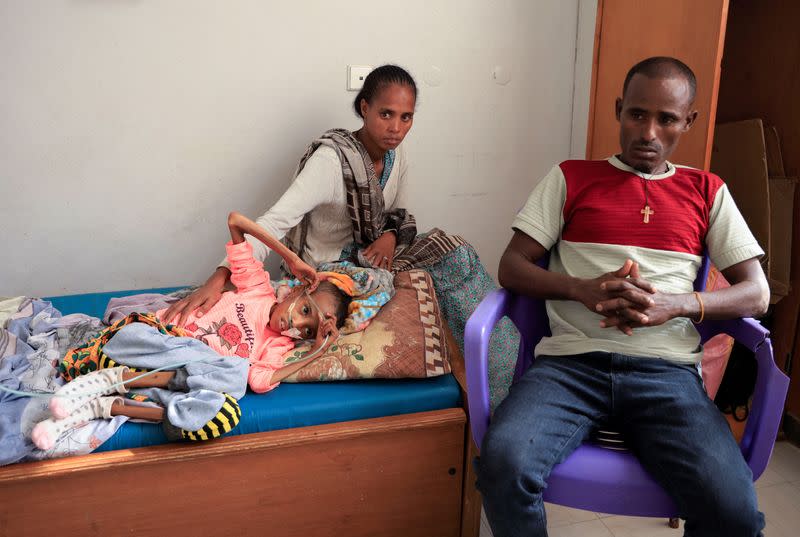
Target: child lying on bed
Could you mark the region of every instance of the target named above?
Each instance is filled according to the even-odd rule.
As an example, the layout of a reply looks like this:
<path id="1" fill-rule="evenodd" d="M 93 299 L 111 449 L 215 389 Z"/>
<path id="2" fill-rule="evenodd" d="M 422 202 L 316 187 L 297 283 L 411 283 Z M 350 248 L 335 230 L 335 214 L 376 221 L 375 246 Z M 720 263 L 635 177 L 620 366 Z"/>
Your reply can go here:
<path id="1" fill-rule="evenodd" d="M 37 424 L 32 433 L 32 440 L 41 449 L 49 449 L 63 432 L 88 420 L 121 415 L 150 421 L 165 422 L 168 433 L 190 439 L 206 439 L 221 435 L 238 424 L 239 412 L 236 399 L 244 395 L 247 383 L 256 392 L 266 392 L 323 354 L 323 348 L 334 342 L 347 316 L 350 297 L 331 281 L 321 281 L 316 271 L 248 218 L 234 212 L 229 215 L 228 222 L 232 240 L 226 246 L 235 291 L 226 292 L 218 303 L 200 318 L 192 316 L 184 329 L 161 323 L 159 317 L 167 309 L 148 315 L 134 314 L 112 326 L 86 345 L 68 352 L 64 360 L 83 360 L 83 365 L 61 366 L 62 376 L 70 381 L 56 392 L 49 405 L 53 417 Z M 254 236 L 281 256 L 292 273 L 305 284 L 293 288 L 286 298 L 278 302 L 268 274 L 252 255 L 252 247 L 244 238 L 245 233 Z M 294 347 L 294 339 L 315 339 L 316 343 L 308 358 L 284 366 L 283 356 Z M 164 407 L 135 406 L 123 403 L 122 398 L 105 396 L 150 387 L 144 394 Z M 186 361 L 179 369 L 151 373 L 143 377 L 141 371 Z M 84 367 L 86 360 L 95 360 L 91 367 Z M 80 371 L 99 370 L 80 376 Z"/>

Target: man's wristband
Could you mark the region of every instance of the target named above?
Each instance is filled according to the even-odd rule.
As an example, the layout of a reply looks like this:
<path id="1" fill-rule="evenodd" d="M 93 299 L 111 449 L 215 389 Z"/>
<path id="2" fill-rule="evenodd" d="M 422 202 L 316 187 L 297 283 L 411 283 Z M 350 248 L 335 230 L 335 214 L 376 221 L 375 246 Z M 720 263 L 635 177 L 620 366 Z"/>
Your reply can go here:
<path id="1" fill-rule="evenodd" d="M 700 293 L 695 291 L 693 293 L 700 306 L 700 313 L 699 318 L 696 322 L 693 318 L 692 321 L 695 324 L 699 324 L 703 322 L 705 313 L 704 308 L 704 304 L 702 299 Z"/>

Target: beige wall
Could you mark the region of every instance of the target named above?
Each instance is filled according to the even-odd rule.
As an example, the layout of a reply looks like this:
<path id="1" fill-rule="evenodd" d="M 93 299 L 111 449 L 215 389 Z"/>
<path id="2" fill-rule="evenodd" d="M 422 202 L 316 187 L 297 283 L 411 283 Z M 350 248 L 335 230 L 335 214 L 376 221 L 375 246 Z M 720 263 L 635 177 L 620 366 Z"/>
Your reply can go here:
<path id="1" fill-rule="evenodd" d="M 422 230 L 435 226 L 463 235 L 475 246 L 492 274 L 510 234 L 509 221 L 535 183 L 557 160 L 581 155 L 585 124 L 591 37 L 577 40 L 578 27 L 593 34 L 594 0 L 407 0 L 403 2 L 303 0 L 289 2 L 186 0 L 8 0 L 0 3 L 0 224 L 3 256 L 0 265 L 0 295 L 42 295 L 174 285 L 204 280 L 222 254 L 226 237 L 225 216 L 233 208 L 256 217 L 279 197 L 308 141 L 328 127 L 359 127 L 350 105 L 355 93 L 345 91 L 346 64 L 400 63 L 416 75 L 420 90 L 417 119 L 406 143 L 412 159 L 410 207 Z M 500 86 L 491 78 L 496 65 L 511 73 L 510 82 Z"/>

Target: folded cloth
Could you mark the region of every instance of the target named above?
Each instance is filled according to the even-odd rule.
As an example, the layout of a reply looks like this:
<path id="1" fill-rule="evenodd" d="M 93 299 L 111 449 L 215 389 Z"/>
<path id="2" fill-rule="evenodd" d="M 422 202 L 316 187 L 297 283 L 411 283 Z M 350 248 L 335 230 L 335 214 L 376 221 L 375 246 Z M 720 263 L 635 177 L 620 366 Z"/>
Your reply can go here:
<path id="1" fill-rule="evenodd" d="M 155 293 L 144 293 L 128 296 L 111 298 L 108 304 L 102 321 L 107 325 L 111 325 L 133 313 L 140 313 L 155 312 L 168 307 L 173 303 L 191 294 L 197 288 L 197 286 L 180 289 L 167 294 Z"/>

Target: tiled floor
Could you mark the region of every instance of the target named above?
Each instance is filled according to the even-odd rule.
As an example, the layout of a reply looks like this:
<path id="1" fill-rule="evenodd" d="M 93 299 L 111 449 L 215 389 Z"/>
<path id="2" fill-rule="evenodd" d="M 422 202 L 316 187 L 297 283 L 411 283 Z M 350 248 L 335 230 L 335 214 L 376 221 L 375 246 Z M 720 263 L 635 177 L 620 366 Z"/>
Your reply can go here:
<path id="1" fill-rule="evenodd" d="M 766 515 L 765 537 L 786 537 L 797 536 L 800 525 L 800 449 L 787 442 L 777 442 L 769 466 L 756 484 L 760 508 Z M 678 530 L 669 528 L 666 524 L 666 519 L 614 516 L 567 508 L 547 503 L 548 531 L 550 537 L 679 537 L 683 535 L 682 526 Z M 484 515 L 482 519 L 480 537 L 493 537 Z"/>

